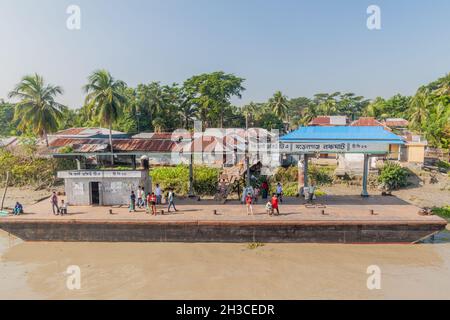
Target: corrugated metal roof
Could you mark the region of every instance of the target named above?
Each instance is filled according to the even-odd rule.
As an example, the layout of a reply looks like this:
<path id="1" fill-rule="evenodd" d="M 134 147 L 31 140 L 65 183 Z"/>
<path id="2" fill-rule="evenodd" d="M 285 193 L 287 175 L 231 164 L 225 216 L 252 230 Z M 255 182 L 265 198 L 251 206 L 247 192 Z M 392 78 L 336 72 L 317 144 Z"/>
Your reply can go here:
<path id="1" fill-rule="evenodd" d="M 357 120 L 351 123 L 351 126 L 378 126 L 383 127 L 384 125 L 373 117 L 362 117 Z"/>
<path id="2" fill-rule="evenodd" d="M 144 152 L 171 152 L 176 143 L 166 140 L 128 139 L 113 139 L 113 147 L 114 151 L 121 152 L 141 151 Z M 109 146 L 109 139 L 87 139 L 61 138 L 53 140 L 50 144 L 50 148 L 60 148 L 66 146 L 71 146 L 79 150 L 84 150 L 81 152 L 96 152 L 90 150 L 98 150 L 105 145 Z"/>
<path id="3" fill-rule="evenodd" d="M 406 120 L 401 118 L 389 118 L 385 120 L 385 125 L 389 127 L 407 127 L 409 124 L 410 123 Z"/>
<path id="4" fill-rule="evenodd" d="M 312 126 L 323 125 L 330 125 L 330 117 L 328 116 L 320 116 L 313 119 L 312 120 L 312 121 L 308 124 Z"/>
<path id="5" fill-rule="evenodd" d="M 81 145 L 88 144 L 102 144 L 107 143 L 108 139 L 91 139 L 71 138 L 57 138 L 50 141 L 49 146 L 51 148 L 59 148 L 67 146 Z"/>
<path id="6" fill-rule="evenodd" d="M 113 141 L 113 149 L 119 152 L 141 151 L 144 152 L 159 152 L 163 153 L 167 152 L 171 152 L 176 144 L 175 142 L 168 140 L 158 140 L 150 139 L 152 140 L 142 139 L 117 139 Z"/>
<path id="7" fill-rule="evenodd" d="M 73 152 L 78 153 L 91 153 L 108 151 L 109 145 L 110 144 L 84 144 L 80 145 L 73 145 Z"/>
<path id="8" fill-rule="evenodd" d="M 388 131 L 381 127 L 336 126 L 338 127 L 302 127 L 280 138 L 281 141 L 286 142 L 321 142 L 334 141 L 338 142 L 342 141 L 351 142 L 353 141 L 358 142 L 386 143 L 397 144 L 403 144 L 403 138 Z"/>
<path id="9" fill-rule="evenodd" d="M 61 137 L 68 136 L 66 137 L 74 136 L 91 137 L 99 135 L 109 135 L 109 129 L 103 128 L 92 127 L 88 128 L 72 128 L 60 131 L 52 135 L 52 136 Z M 125 133 L 118 131 L 112 130 L 112 134 L 115 135 L 125 135 Z"/>

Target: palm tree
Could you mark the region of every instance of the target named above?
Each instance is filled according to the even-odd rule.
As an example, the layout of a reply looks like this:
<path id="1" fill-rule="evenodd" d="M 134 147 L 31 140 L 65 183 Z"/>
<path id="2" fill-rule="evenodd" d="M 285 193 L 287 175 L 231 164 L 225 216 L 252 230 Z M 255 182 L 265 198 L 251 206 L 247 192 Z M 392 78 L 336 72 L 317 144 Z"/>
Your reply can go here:
<path id="1" fill-rule="evenodd" d="M 165 123 L 164 119 L 158 117 L 154 119 L 152 123 L 155 131 L 156 133 L 160 133 L 164 131 L 165 129 Z"/>
<path id="2" fill-rule="evenodd" d="M 197 113 L 197 108 L 196 106 L 189 98 L 182 96 L 179 104 L 179 108 L 178 113 L 181 117 L 184 127 L 187 131 L 189 128 L 189 123 L 193 121 L 194 120 Z"/>
<path id="3" fill-rule="evenodd" d="M 30 127 L 34 133 L 44 138 L 48 148 L 48 133 L 56 132 L 58 128 L 58 123 L 63 119 L 63 111 L 67 108 L 55 101 L 56 96 L 63 93 L 63 89 L 59 86 L 55 86 L 50 84 L 45 84 L 44 78 L 37 74 L 24 76 L 21 81 L 9 94 L 9 98 L 16 98 L 20 99 L 15 108 L 15 121 L 19 120 L 18 129 L 25 130 Z"/>
<path id="4" fill-rule="evenodd" d="M 318 115 L 317 105 L 314 103 L 310 103 L 307 107 L 302 110 L 302 117 L 300 121 L 300 124 L 306 126 Z"/>
<path id="5" fill-rule="evenodd" d="M 450 96 L 450 72 L 443 77 L 434 82 L 430 85 L 433 92 L 435 94 L 439 96 L 444 95 Z"/>
<path id="6" fill-rule="evenodd" d="M 410 106 L 411 113 L 409 118 L 410 122 L 410 126 L 414 129 L 421 131 L 424 124 L 428 116 L 429 112 L 428 108 L 430 104 L 427 95 L 424 93 L 418 93 L 411 99 Z"/>
<path id="7" fill-rule="evenodd" d="M 88 84 L 84 86 L 84 90 L 87 95 L 85 101 L 88 110 L 99 119 L 101 124 L 109 126 L 109 139 L 111 151 L 111 163 L 114 163 L 112 136 L 112 124 L 117 121 L 127 100 L 125 94 L 124 89 L 126 85 L 123 81 L 115 80 L 107 70 L 97 70 L 90 75 L 88 79 Z"/>
<path id="8" fill-rule="evenodd" d="M 277 91 L 274 95 L 269 101 L 268 105 L 272 112 L 283 120 L 286 120 L 288 114 L 289 106 L 287 97 L 283 95 L 281 91 Z"/>
<path id="9" fill-rule="evenodd" d="M 319 105 L 319 109 L 322 113 L 324 115 L 332 115 L 336 113 L 337 111 L 337 104 L 336 100 L 332 97 L 329 97 Z"/>

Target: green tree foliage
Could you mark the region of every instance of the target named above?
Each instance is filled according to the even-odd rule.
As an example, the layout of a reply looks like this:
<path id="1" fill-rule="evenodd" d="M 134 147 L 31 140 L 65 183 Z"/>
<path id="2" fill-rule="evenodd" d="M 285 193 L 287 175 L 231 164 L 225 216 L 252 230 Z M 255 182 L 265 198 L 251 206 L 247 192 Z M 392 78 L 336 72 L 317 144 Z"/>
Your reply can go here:
<path id="1" fill-rule="evenodd" d="M 250 127 L 261 127 L 269 130 L 276 129 L 282 131 L 308 125 L 314 117 L 325 115 L 346 115 L 351 121 L 363 116 L 368 116 L 383 120 L 390 118 L 403 118 L 410 121 L 410 130 L 425 136 L 431 146 L 449 149 L 450 139 L 450 74 L 419 88 L 416 94 L 411 97 L 398 94 L 387 99 L 380 97 L 370 100 L 350 92 L 318 93 L 311 98 L 299 97 L 290 99 L 278 91 L 265 102 L 252 102 L 239 108 L 231 104 L 231 99 L 235 97 L 240 98 L 244 89 L 244 79 L 221 71 L 193 76 L 180 85 L 176 84 L 166 85 L 156 82 L 138 85 L 134 88 L 128 87 L 121 81 L 115 81 L 107 71 L 99 71 L 91 75 L 85 105 L 77 110 L 62 108 L 55 113 L 57 120 L 50 121 L 48 132 L 72 127 L 96 127 L 110 124 L 113 129 L 132 134 L 139 132 L 172 131 L 179 128 L 192 129 L 194 120 L 201 120 L 206 127 L 220 126 L 233 127 L 245 127 L 247 117 Z M 0 135 L 37 133 L 33 126 L 18 126 L 11 118 L 11 104 L 3 101 L 0 104 Z M 17 122 L 21 123 L 28 118 L 16 117 Z M 56 107 L 54 100 L 50 100 L 50 104 Z M 113 98 L 112 103 L 106 103 L 109 98 Z M 52 92 L 58 94 L 57 90 Z"/>
<path id="2" fill-rule="evenodd" d="M 0 183 L 5 182 L 6 173 L 10 171 L 10 184 L 16 186 L 24 186 L 47 187 L 54 185 L 56 173 L 59 170 L 66 170 L 75 168 L 75 162 L 70 160 L 37 158 L 33 156 L 32 150 L 28 153 L 17 155 L 5 150 L 0 150 Z"/>
<path id="3" fill-rule="evenodd" d="M 153 185 L 159 184 L 163 190 L 167 190 L 170 188 L 174 189 L 175 193 L 179 195 L 187 195 L 189 188 L 189 167 L 184 165 L 180 165 L 175 167 L 159 167 L 152 169 L 151 173 Z M 219 169 L 203 166 L 194 166 L 194 189 L 196 194 L 203 195 L 214 195 L 217 191 L 217 186 L 219 175 Z"/>
<path id="4" fill-rule="evenodd" d="M 108 126 L 110 132 L 109 136 L 111 151 L 113 153 L 112 136 L 112 126 L 119 118 L 127 101 L 125 93 L 126 84 L 122 81 L 114 79 L 108 71 L 104 70 L 97 70 L 90 75 L 88 79 L 88 84 L 83 87 L 86 94 L 85 104 L 89 115 L 98 119 L 101 124 Z"/>
<path id="5" fill-rule="evenodd" d="M 19 100 L 15 107 L 15 115 L 14 120 L 18 120 L 18 129 L 23 131 L 30 129 L 35 134 L 45 138 L 48 146 L 48 141 L 47 134 L 58 131 L 59 123 L 63 117 L 63 111 L 67 108 L 56 102 L 54 98 L 63 93 L 62 87 L 45 84 L 44 78 L 37 74 L 25 76 L 9 94 L 9 98 L 15 98 Z"/>
<path id="6" fill-rule="evenodd" d="M 288 121 L 289 108 L 289 104 L 288 99 L 287 97 L 283 95 L 281 91 L 277 91 L 273 96 L 273 97 L 269 99 L 268 106 L 276 116 L 280 118 L 281 120 Z"/>
<path id="7" fill-rule="evenodd" d="M 18 134 L 17 130 L 16 132 L 17 121 L 14 121 L 14 105 L 10 103 L 7 103 L 2 100 L 0 100 L 0 137 L 5 136 L 13 136 Z"/>
<path id="8" fill-rule="evenodd" d="M 203 74 L 195 76 L 185 81 L 184 85 L 184 89 L 191 101 L 198 109 L 200 118 L 207 127 L 217 125 L 222 128 L 224 125 L 224 119 L 225 109 L 230 106 L 230 99 L 233 97 L 241 98 L 241 94 L 245 89 L 243 86 L 244 79 L 231 74 L 227 74 L 221 71 L 208 74 Z"/>

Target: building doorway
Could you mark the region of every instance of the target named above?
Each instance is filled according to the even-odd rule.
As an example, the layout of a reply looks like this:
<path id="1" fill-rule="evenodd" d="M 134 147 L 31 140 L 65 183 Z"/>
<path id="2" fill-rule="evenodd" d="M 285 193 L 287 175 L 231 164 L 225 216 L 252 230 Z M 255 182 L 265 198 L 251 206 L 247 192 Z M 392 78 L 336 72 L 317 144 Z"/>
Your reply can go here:
<path id="1" fill-rule="evenodd" d="M 100 193 L 99 182 L 92 182 L 90 183 L 91 197 L 91 205 L 100 205 Z"/>

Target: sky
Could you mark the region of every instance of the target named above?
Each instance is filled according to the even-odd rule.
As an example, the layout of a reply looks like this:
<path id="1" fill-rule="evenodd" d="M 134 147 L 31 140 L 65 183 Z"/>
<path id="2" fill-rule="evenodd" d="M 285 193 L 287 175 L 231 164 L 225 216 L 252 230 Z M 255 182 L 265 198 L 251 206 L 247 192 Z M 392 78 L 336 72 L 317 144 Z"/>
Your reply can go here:
<path id="1" fill-rule="evenodd" d="M 91 72 L 101 68 L 109 70 L 115 78 L 121 79 L 131 86 L 158 81 L 164 84 L 181 83 L 193 75 L 221 70 L 245 78 L 243 99 L 234 101 L 239 106 L 251 101 L 264 102 L 279 89 L 290 98 L 302 96 L 310 97 L 319 92 L 351 92 L 371 98 L 381 96 L 386 98 L 398 93 L 410 95 L 421 85 L 432 81 L 450 72 L 450 0 L 308 0 L 38 0 L 0 0 L 0 99 L 6 99 L 8 93 L 25 74 L 39 73 L 50 83 L 62 86 L 65 92 L 59 101 L 73 108 L 82 106 L 84 98 L 82 88 Z M 70 5 L 77 5 L 81 10 L 81 30 L 69 30 L 65 24 L 69 16 L 66 11 Z M 378 5 L 381 11 L 381 30 L 368 30 L 366 22 L 369 16 L 367 9 L 369 5 Z"/>

